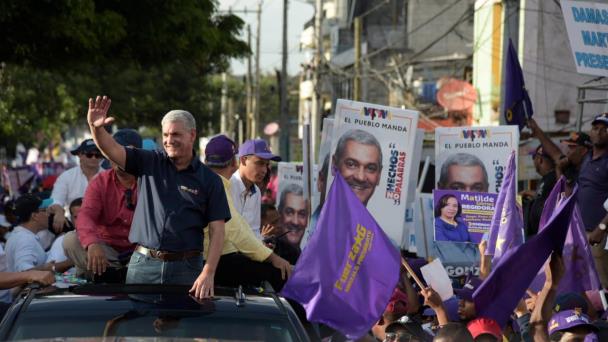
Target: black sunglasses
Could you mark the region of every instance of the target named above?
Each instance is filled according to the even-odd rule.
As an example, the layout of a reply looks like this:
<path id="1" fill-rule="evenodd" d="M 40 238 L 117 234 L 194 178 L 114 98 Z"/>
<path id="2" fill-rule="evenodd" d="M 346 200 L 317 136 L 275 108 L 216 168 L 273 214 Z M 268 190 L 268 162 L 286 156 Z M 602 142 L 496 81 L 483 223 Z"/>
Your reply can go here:
<path id="1" fill-rule="evenodd" d="M 91 158 L 96 157 L 94 158 L 101 159 L 102 157 L 103 156 L 99 153 L 90 152 L 88 153 L 84 153 L 84 154 L 87 158 Z"/>
<path id="2" fill-rule="evenodd" d="M 132 199 L 133 192 L 131 189 L 127 189 L 125 190 L 126 208 L 130 210 L 134 210 L 135 209 L 135 205 L 133 202 L 133 197 Z"/>

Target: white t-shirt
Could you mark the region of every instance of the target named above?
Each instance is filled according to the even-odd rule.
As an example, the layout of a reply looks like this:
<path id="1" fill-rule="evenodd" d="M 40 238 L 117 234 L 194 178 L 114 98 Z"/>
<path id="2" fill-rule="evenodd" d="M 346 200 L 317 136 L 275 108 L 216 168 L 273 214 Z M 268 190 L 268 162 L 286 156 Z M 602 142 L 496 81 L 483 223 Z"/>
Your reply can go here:
<path id="1" fill-rule="evenodd" d="M 8 270 L 10 272 L 19 272 L 28 270 L 41 265 L 45 264 L 47 256 L 41 244 L 38 236 L 31 231 L 21 226 L 14 227 L 14 229 L 6 244 L 6 250 Z"/>
<path id="2" fill-rule="evenodd" d="M 231 184 L 231 195 L 235 209 L 240 213 L 251 227 L 254 233 L 258 239 L 261 239 L 260 224 L 261 226 L 261 190 L 254 184 L 252 188 L 247 189 L 241 178 L 238 169 L 232 176 L 230 180 Z"/>
<path id="3" fill-rule="evenodd" d="M 8 272 L 7 258 L 3 247 L 0 244 L 0 272 Z M 11 290 L 0 290 L 0 301 L 2 302 L 11 303 L 12 301 L 12 297 L 10 291 Z"/>
<path id="4" fill-rule="evenodd" d="M 81 166 L 77 166 L 63 172 L 57 179 L 54 184 L 51 196 L 53 200 L 53 204 L 58 204 L 64 207 L 66 211 L 66 216 L 68 215 L 70 202 L 78 198 L 84 197 L 85 192 L 88 185 L 88 180 L 82 171 Z"/>

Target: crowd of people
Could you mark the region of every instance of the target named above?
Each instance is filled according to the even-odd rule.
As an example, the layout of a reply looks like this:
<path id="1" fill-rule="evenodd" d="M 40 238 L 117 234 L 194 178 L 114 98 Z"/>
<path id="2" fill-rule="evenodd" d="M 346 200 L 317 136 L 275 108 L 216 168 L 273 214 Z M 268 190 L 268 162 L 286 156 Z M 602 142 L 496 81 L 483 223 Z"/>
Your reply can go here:
<path id="1" fill-rule="evenodd" d="M 32 282 L 54 283 L 54 273 L 70 272 L 91 282 L 187 284 L 193 296 L 200 298 L 213 297 L 215 286 L 259 285 L 266 281 L 278 292 L 288 279 L 301 252 L 301 245 L 314 233 L 321 206 L 310 209 L 301 186 L 289 185 L 279 195 L 273 163 L 281 160 L 262 139 L 248 140 L 239 146 L 224 134 L 211 137 L 206 146 L 203 161 L 194 151 L 197 128 L 193 116 L 184 110 L 171 110 L 162 119 L 162 149 L 145 149 L 137 130 L 121 129 L 111 134 L 104 128 L 115 120 L 107 116 L 112 101 L 105 96 L 89 100 L 87 120 L 93 139 L 84 140 L 73 152 L 80 164 L 62 173 L 56 180 L 49 195 L 25 193 L 5 204 L 0 224 L 8 230 L 4 248 L 5 264 L 0 275 L 0 288 L 6 289 Z M 555 251 L 545 269 L 545 283 L 540 292 L 529 292 L 513 310 L 512 318 L 505 327 L 486 317 L 478 317 L 472 295 L 491 271 L 482 242 L 479 247 L 482 258 L 479 276 L 469 276 L 454 298 L 445 301 L 430 287 L 420 288 L 405 269 L 385 311 L 362 341 L 548 341 L 598 341 L 608 337 L 602 301 L 603 292 L 557 293 L 558 285 L 564 273 L 563 259 Z M 542 178 L 535 192 L 522 192 L 525 233 L 530 237 L 538 233 L 545 201 L 559 178 L 564 176 L 570 189 L 578 185 L 576 199 L 587 233 L 602 288 L 608 288 L 608 253 L 605 248 L 608 219 L 608 113 L 594 118 L 590 133 L 575 132 L 558 147 L 531 118 L 527 124 L 540 143 L 532 157 L 537 171 Z M 327 157 L 320 169 L 317 186 L 325 190 L 329 166 L 335 166 L 360 201 L 366 205 L 379 183 L 383 154 L 376 138 L 362 130 L 353 130 L 340 137 L 335 153 Z M 488 191 L 487 174 L 475 156 L 456 156 L 467 165 L 445 162 L 438 182 L 444 189 L 473 189 Z M 470 241 L 461 230 L 454 232 L 461 209 L 455 197 L 446 196 L 435 210 L 445 234 L 457 234 L 459 240 Z M 302 321 L 325 340 L 339 341 L 347 338 L 321 325 L 310 325 L 302 314 Z M 410 259 L 417 271 L 425 260 Z M 0 299 L 10 304 L 10 294 L 4 293 Z"/>

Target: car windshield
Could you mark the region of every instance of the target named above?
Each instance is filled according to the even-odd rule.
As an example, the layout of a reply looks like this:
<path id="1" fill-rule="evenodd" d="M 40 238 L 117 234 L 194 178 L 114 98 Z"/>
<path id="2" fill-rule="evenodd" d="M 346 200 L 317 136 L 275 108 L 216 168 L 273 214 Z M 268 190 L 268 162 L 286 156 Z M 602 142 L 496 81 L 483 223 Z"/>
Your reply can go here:
<path id="1" fill-rule="evenodd" d="M 180 314 L 147 315 L 125 319 L 100 315 L 89 315 L 80 318 L 73 315 L 62 313 L 60 317 L 50 320 L 48 316 L 42 317 L 36 317 L 32 316 L 19 320 L 11 335 L 9 340 L 40 339 L 52 337 L 92 337 L 107 336 L 116 336 L 178 338 L 199 338 L 210 339 L 214 341 L 293 341 L 294 339 L 286 321 L 274 320 L 262 317 L 224 317 L 194 316 L 188 317 Z"/>
<path id="2" fill-rule="evenodd" d="M 109 337 L 142 337 L 174 339 L 198 339 L 218 341 L 295 341 L 299 339 L 287 315 L 281 315 L 262 309 L 272 302 L 271 298 L 250 298 L 245 306 L 237 310 L 233 300 L 214 300 L 197 303 L 187 296 L 179 295 L 148 295 L 86 296 L 72 295 L 39 297 L 20 313 L 10 329 L 9 340 L 25 340 L 57 338 L 61 339 Z"/>

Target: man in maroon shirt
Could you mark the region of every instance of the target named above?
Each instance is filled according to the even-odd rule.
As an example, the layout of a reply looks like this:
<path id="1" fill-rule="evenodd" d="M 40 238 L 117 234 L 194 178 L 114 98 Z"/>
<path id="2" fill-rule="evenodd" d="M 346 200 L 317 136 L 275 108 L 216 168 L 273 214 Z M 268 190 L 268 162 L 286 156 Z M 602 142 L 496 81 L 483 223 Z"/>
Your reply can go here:
<path id="1" fill-rule="evenodd" d="M 76 231 L 68 233 L 65 237 L 63 245 L 66 256 L 74 262 L 78 275 L 84 276 L 90 279 L 103 274 L 108 267 L 118 269 L 122 267 L 120 260 L 131 253 L 135 247 L 128 239 L 130 229 L 135 209 L 137 188 L 136 178 L 122 170 L 112 163 L 111 169 L 101 172 L 90 182 L 86 191 L 76 224 Z M 114 134 L 114 139 L 123 146 L 142 147 L 142 138 L 135 130 L 127 129 L 121 129 Z M 107 160 L 101 165 L 108 169 L 110 164 Z"/>

